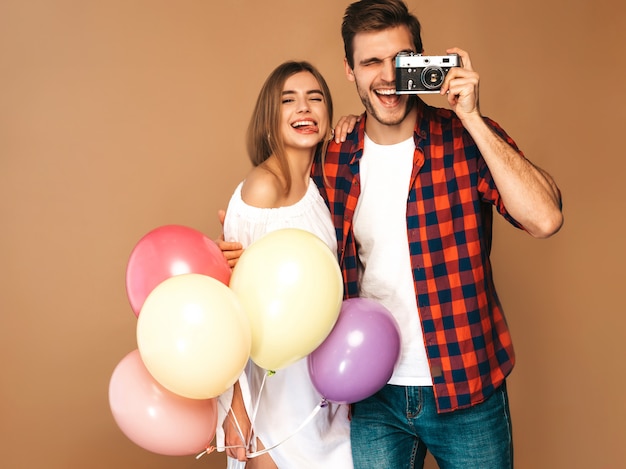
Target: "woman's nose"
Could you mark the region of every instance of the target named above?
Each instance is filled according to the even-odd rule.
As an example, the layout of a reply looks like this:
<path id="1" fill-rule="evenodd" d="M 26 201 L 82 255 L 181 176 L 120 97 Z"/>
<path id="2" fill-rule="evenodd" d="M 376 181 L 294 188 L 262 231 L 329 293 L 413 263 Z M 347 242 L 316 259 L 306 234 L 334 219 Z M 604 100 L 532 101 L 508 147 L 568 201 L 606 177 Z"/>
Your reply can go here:
<path id="1" fill-rule="evenodd" d="M 298 103 L 298 112 L 309 112 L 310 110 L 309 104 L 307 100 L 304 100 Z"/>

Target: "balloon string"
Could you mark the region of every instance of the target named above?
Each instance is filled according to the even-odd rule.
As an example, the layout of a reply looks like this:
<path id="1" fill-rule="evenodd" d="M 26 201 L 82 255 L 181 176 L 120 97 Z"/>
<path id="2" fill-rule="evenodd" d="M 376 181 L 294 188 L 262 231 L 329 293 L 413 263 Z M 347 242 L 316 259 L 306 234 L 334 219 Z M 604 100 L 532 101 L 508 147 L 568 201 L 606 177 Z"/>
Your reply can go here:
<path id="1" fill-rule="evenodd" d="M 268 376 L 272 376 L 276 373 L 273 371 L 268 371 L 263 375 L 263 379 L 255 402 L 252 409 L 252 415 L 250 419 L 251 423 L 251 429 L 250 436 L 246 444 L 246 448 L 250 447 L 250 444 L 254 435 L 255 423 L 258 410 L 260 405 L 260 401 L 265 384 Z"/>
<path id="2" fill-rule="evenodd" d="M 209 454 L 215 451 L 223 451 L 230 448 L 246 448 L 243 444 L 241 445 L 223 446 L 218 446 L 208 445 L 206 449 L 197 455 L 196 455 L 195 459 L 199 459 L 206 454 Z M 233 412 L 232 416 L 233 415 L 237 429 L 237 431 L 242 441 L 244 441 L 243 435 L 236 418 Z"/>
<path id="3" fill-rule="evenodd" d="M 223 446 L 218 447 L 210 445 L 203 451 L 196 456 L 196 459 L 199 459 L 206 454 L 209 454 L 215 451 L 223 451 L 230 448 L 244 448 L 247 446 L 243 445 Z M 230 420 L 230 424 L 235 426 L 235 428 L 242 442 L 246 441 L 245 439 L 236 415 L 233 411 L 230 415 L 233 418 Z M 227 420 L 230 409 L 226 409 L 226 407 L 224 403 L 218 399 L 218 404 L 221 408 L 227 415 Z"/>
<path id="4" fill-rule="evenodd" d="M 300 425 L 295 431 L 278 443 L 268 448 L 258 451 L 245 454 L 249 458 L 254 458 L 266 453 L 282 444 L 288 440 L 296 434 L 310 422 L 317 414 L 322 408 L 326 407 L 328 403 L 324 398 L 313 410 L 309 415 Z"/>
<path id="5" fill-rule="evenodd" d="M 255 404 L 253 406 L 252 411 L 253 409 L 251 420 L 251 430 L 249 439 L 246 441 L 237 418 L 234 412 L 231 415 L 233 419 L 236 430 L 242 442 L 245 442 L 245 445 L 223 446 L 217 447 L 210 445 L 202 452 L 197 455 L 195 459 L 199 459 L 206 454 L 210 454 L 214 451 L 223 451 L 230 448 L 249 448 L 254 434 L 254 424 L 260 403 L 260 399 L 264 388 L 267 377 L 275 374 L 275 371 L 268 370 L 264 375 Z M 223 403 L 218 400 L 219 404 L 228 415 L 228 411 Z"/>
<path id="6" fill-rule="evenodd" d="M 209 454 L 216 450 L 221 451 L 230 448 L 240 448 L 242 447 L 249 448 L 254 434 L 254 423 L 260 402 L 260 398 L 266 382 L 266 378 L 276 373 L 272 371 L 268 371 L 264 376 L 259 391 L 255 405 L 253 407 L 253 415 L 251 419 L 251 434 L 245 446 L 241 445 L 217 447 L 209 445 L 206 450 L 197 455 L 195 459 L 199 459 L 206 454 Z M 249 452 L 246 450 L 246 458 L 252 458 L 257 457 L 266 453 L 279 446 L 288 440 L 296 434 L 309 423 L 310 423 L 319 412 L 323 408 L 327 407 L 328 402 L 324 397 L 321 402 L 315 407 L 309 415 L 300 425 L 296 430 L 286 437 L 283 440 L 272 446 L 259 451 Z M 238 433 L 243 442 L 244 441 L 244 437 L 234 412 L 233 414 L 234 421 Z"/>
<path id="7" fill-rule="evenodd" d="M 221 446 L 217 447 L 210 444 L 207 448 L 196 456 L 195 459 L 199 459 L 206 454 L 209 454 L 215 451 L 224 451 L 225 449 L 234 448 L 244 448 L 244 446 L 242 445 L 225 446 Z"/>

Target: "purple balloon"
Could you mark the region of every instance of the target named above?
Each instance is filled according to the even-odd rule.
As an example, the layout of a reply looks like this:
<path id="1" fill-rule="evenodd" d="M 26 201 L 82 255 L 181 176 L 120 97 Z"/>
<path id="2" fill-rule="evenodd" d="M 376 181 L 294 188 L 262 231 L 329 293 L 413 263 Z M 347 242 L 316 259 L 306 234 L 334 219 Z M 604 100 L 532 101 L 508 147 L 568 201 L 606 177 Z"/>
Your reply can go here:
<path id="1" fill-rule="evenodd" d="M 336 403 L 347 404 L 359 401 L 373 395 L 387 383 L 391 376 L 400 353 L 400 333 L 397 323 L 391 313 L 382 304 L 364 297 L 344 300 L 335 326 L 321 345 L 308 356 L 308 370 L 314 387 L 326 399 Z"/>

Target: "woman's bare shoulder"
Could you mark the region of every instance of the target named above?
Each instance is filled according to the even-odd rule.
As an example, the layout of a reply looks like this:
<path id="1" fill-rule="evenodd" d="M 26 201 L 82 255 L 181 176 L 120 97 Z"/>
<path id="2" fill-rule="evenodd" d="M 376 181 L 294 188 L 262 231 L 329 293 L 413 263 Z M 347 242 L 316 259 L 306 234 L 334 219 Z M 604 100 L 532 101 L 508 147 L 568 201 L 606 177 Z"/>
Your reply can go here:
<path id="1" fill-rule="evenodd" d="M 241 190 L 242 200 L 248 205 L 260 208 L 275 208 L 279 206 L 279 203 L 283 196 L 283 187 L 281 182 L 275 174 L 267 169 L 263 164 L 256 167 L 249 173 L 244 182 Z"/>

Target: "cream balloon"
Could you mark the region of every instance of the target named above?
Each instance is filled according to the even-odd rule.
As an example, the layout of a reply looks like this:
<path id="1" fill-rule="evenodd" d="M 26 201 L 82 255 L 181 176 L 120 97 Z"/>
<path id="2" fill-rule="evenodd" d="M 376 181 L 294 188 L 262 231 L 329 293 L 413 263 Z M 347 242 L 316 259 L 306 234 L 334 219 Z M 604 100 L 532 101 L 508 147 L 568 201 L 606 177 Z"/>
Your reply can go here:
<path id="1" fill-rule="evenodd" d="M 321 344 L 331 331 L 338 317 L 343 297 L 343 284 L 340 270 L 335 255 L 320 238 L 304 230 L 289 228 L 271 232 L 250 245 L 243 253 L 233 271 L 229 286 L 236 294 L 249 318 L 252 335 L 250 358 L 259 366 L 268 370 L 276 370 L 287 366 L 306 356 Z"/>
<path id="2" fill-rule="evenodd" d="M 251 346 L 251 335 L 249 322 L 236 296 L 227 286 L 215 279 L 201 274 L 183 274 L 167 279 L 154 288 L 145 301 L 137 321 L 137 339 L 139 352 L 146 367 L 155 380 L 168 390 L 181 396 L 194 399 L 206 399 L 215 397 L 222 393 L 237 381 L 248 360 Z"/>

